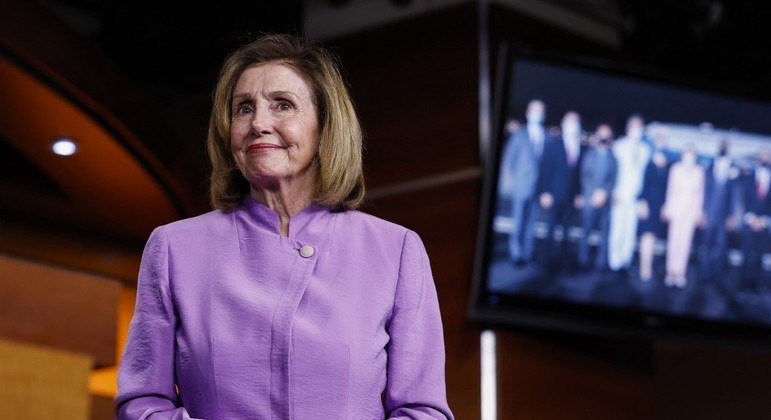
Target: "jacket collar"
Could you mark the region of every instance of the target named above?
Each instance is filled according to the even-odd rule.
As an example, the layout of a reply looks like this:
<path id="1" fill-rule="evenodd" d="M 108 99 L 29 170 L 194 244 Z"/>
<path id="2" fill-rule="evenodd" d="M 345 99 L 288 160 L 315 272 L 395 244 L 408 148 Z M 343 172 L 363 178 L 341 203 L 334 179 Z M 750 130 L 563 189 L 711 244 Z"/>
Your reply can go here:
<path id="1" fill-rule="evenodd" d="M 332 210 L 316 203 L 312 203 L 290 218 L 288 238 L 298 241 L 307 242 L 318 244 L 324 242 L 323 237 L 333 223 Z M 246 194 L 241 203 L 236 209 L 236 217 L 256 228 L 280 235 L 279 217 L 278 213 L 256 200 L 250 195 Z"/>

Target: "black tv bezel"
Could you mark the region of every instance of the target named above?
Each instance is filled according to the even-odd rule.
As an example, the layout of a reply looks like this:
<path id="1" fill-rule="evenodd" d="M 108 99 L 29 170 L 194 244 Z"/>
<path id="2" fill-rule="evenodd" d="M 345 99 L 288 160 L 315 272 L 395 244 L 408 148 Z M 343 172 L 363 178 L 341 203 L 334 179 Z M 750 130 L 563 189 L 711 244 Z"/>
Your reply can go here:
<path id="1" fill-rule="evenodd" d="M 488 259 L 491 246 L 491 227 L 497 202 L 496 195 L 499 172 L 499 161 L 502 151 L 502 135 L 508 100 L 513 88 L 511 81 L 513 68 L 517 60 L 527 60 L 558 66 L 592 71 L 649 82 L 745 100 L 759 101 L 771 104 L 771 96 L 765 96 L 747 86 L 729 85 L 653 68 L 645 67 L 607 58 L 533 49 L 510 42 L 503 42 L 499 48 L 492 100 L 491 132 L 489 139 L 479 139 L 488 149 L 482 150 L 483 180 L 473 272 L 471 297 L 468 312 L 470 319 L 484 325 L 526 328 L 622 338 L 678 340 L 739 345 L 768 348 L 771 344 L 771 327 L 758 324 L 712 320 L 691 316 L 680 316 L 632 308 L 614 307 L 588 303 L 577 303 L 552 299 L 494 293 L 504 304 L 490 305 L 486 303 L 490 294 L 487 290 Z"/>

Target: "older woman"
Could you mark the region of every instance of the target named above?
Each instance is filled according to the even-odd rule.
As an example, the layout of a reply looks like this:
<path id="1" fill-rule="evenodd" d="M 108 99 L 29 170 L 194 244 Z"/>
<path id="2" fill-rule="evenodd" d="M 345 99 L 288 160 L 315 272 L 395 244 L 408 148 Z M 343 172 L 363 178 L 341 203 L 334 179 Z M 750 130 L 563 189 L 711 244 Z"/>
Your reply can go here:
<path id="1" fill-rule="evenodd" d="M 215 211 L 159 227 L 150 236 L 142 258 L 136 308 L 119 373 L 117 411 L 119 419 L 300 419 L 453 418 L 445 396 L 443 335 L 437 297 L 425 248 L 415 232 L 355 210 L 363 197 L 361 128 L 334 58 L 320 46 L 285 35 L 265 36 L 237 50 L 224 63 L 216 89 L 208 136 L 208 149 L 212 164 L 211 198 Z"/>
<path id="2" fill-rule="evenodd" d="M 665 285 L 670 286 L 685 287 L 687 282 L 687 270 L 692 244 L 695 229 L 702 218 L 705 177 L 703 168 L 698 164 L 695 149 L 690 144 L 683 152 L 680 161 L 672 165 L 668 178 L 665 201 L 661 209 L 662 218 L 669 222 L 666 255 L 666 270 Z"/>

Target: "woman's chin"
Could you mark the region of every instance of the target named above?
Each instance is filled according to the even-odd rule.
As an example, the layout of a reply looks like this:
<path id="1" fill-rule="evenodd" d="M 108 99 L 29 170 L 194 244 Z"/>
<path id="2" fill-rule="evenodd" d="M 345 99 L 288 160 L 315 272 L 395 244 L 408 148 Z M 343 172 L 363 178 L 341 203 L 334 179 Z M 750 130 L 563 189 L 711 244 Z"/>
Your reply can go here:
<path id="1" fill-rule="evenodd" d="M 289 172 L 286 164 L 273 164 L 269 165 L 255 165 L 247 168 L 247 179 L 268 179 L 288 177 L 291 176 L 290 170 Z"/>
<path id="2" fill-rule="evenodd" d="M 254 188 L 259 189 L 274 189 L 279 188 L 283 180 L 287 180 L 293 177 L 293 174 L 286 171 L 286 167 L 281 170 L 266 169 L 257 171 L 251 171 L 247 179 Z"/>

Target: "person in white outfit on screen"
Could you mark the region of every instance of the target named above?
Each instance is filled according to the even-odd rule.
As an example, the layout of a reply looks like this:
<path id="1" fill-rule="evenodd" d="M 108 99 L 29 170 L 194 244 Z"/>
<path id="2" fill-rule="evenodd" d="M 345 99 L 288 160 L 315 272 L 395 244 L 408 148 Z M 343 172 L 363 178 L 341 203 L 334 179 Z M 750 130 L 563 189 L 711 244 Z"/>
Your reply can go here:
<path id="1" fill-rule="evenodd" d="M 643 141 L 644 122 L 641 116 L 634 114 L 627 119 L 626 134 L 613 145 L 613 153 L 617 161 L 617 177 L 615 186 L 612 193 L 612 202 L 609 233 L 608 264 L 611 270 L 616 271 L 629 268 L 633 258 L 638 225 L 637 202 L 642 189 L 645 169 L 649 161 L 651 153 L 649 144 Z"/>

